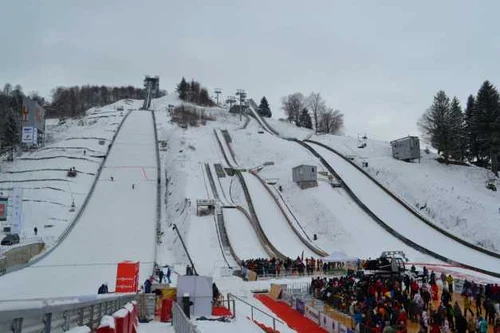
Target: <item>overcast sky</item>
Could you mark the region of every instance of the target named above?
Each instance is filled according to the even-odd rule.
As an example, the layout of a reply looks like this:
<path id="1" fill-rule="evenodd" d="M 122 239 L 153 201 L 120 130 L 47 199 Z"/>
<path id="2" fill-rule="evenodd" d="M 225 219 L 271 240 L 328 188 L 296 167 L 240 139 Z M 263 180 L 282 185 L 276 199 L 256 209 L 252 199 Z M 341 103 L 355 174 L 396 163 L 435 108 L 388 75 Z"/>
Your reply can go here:
<path id="1" fill-rule="evenodd" d="M 416 121 L 432 102 L 433 95 L 441 89 L 465 102 L 468 94 L 476 92 L 483 81 L 487 79 L 500 86 L 500 0 L 410 1 L 333 1 L 267 1 L 207 0 L 195 1 L 139 0 L 33 1 L 3 0 L 0 12 L 0 86 L 7 82 L 22 85 L 26 93 L 35 90 L 46 97 L 55 86 L 91 84 L 142 86 L 143 74 L 159 75 L 161 88 L 171 92 L 182 76 L 196 79 L 209 89 L 222 88 L 224 95 L 233 94 L 237 88 L 244 88 L 256 101 L 263 95 L 268 97 L 275 117 L 281 117 L 280 102 L 281 96 L 298 91 L 307 94 L 313 91 L 320 92 L 331 107 L 341 110 L 345 115 L 346 132 L 350 134 L 365 133 L 372 137 L 387 139 L 418 133 Z"/>

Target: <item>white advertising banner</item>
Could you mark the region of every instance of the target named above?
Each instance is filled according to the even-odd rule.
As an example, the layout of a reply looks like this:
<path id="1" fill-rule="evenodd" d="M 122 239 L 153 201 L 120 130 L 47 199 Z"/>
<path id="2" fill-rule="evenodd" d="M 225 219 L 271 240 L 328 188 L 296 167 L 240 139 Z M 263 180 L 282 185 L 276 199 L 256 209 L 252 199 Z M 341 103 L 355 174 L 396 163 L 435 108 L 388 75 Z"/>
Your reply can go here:
<path id="1" fill-rule="evenodd" d="M 38 132 L 37 128 L 33 128 L 33 144 L 36 145 L 38 144 Z"/>
<path id="2" fill-rule="evenodd" d="M 305 317 L 309 318 L 309 319 L 318 324 L 320 324 L 320 314 L 319 310 L 318 310 L 313 307 L 309 305 L 305 305 Z"/>
<path id="3" fill-rule="evenodd" d="M 26 126 L 22 128 L 22 143 L 26 143 L 29 144 L 33 143 L 33 133 L 34 135 L 33 127 L 26 127 Z"/>
<path id="4" fill-rule="evenodd" d="M 330 333 L 339 333 L 338 327 L 338 323 L 331 317 L 323 313 L 320 313 L 320 326 L 322 327 Z"/>
<path id="5" fill-rule="evenodd" d="M 22 207 L 23 193 L 23 189 L 19 187 L 14 187 L 12 195 L 12 207 L 10 220 L 11 224 L 11 232 L 14 233 L 20 234 L 23 228 L 23 220 Z"/>

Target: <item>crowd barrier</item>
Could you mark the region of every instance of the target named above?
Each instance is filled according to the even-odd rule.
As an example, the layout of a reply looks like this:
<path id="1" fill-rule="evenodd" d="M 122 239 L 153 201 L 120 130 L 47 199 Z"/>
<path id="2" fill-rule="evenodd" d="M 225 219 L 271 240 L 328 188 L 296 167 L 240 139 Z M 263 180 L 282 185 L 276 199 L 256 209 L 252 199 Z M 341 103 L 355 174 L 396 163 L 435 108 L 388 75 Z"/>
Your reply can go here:
<path id="1" fill-rule="evenodd" d="M 196 327 L 186 316 L 183 311 L 177 303 L 173 303 L 172 313 L 173 317 L 172 318 L 175 333 L 200 333 L 198 329 Z"/>
<path id="2" fill-rule="evenodd" d="M 102 316 L 100 324 L 95 333 L 137 333 L 138 321 L 138 307 L 136 301 L 132 301 L 124 305 L 124 307 L 113 313 L 112 316 Z"/>
<path id="3" fill-rule="evenodd" d="M 308 292 L 310 285 L 308 282 L 300 285 L 298 289 L 297 286 L 288 286 L 282 290 L 282 299 L 286 302 L 293 308 L 304 316 L 320 326 L 330 333 L 355 333 L 351 317 L 347 315 L 342 315 L 337 313 L 327 306 L 324 302 L 314 299 Z"/>

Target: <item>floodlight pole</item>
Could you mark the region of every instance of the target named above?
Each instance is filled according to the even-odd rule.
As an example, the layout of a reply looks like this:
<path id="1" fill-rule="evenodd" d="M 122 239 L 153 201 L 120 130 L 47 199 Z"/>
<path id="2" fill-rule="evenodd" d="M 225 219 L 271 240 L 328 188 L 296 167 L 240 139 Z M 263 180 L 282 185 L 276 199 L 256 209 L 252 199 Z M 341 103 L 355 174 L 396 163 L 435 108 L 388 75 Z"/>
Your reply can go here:
<path id="1" fill-rule="evenodd" d="M 215 91 L 217 103 L 218 106 L 219 104 L 219 95 L 221 94 L 221 90 L 220 88 L 216 88 Z"/>
<path id="2" fill-rule="evenodd" d="M 242 119 L 242 103 L 246 97 L 246 93 L 245 93 L 244 89 L 237 89 L 236 95 L 239 96 L 239 100 L 240 118 L 240 122 Z"/>

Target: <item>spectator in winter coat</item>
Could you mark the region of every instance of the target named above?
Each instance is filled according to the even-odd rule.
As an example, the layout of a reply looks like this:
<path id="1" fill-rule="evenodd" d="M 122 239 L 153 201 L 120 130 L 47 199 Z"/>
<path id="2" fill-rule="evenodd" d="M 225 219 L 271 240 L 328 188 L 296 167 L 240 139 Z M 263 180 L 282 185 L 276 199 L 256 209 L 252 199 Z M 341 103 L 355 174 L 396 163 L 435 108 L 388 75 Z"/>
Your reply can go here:
<path id="1" fill-rule="evenodd" d="M 467 315 L 467 311 L 469 311 L 472 316 L 474 316 L 474 314 L 471 309 L 472 304 L 471 299 L 468 295 L 464 296 L 464 314 L 465 318 Z"/>
<path id="2" fill-rule="evenodd" d="M 98 294 L 104 294 L 108 293 L 108 288 L 106 283 L 104 283 L 99 287 L 98 292 Z"/>
<path id="3" fill-rule="evenodd" d="M 479 333 L 487 333 L 488 329 L 488 324 L 486 320 L 484 318 L 480 317 L 479 318 Z"/>
<path id="4" fill-rule="evenodd" d="M 147 279 L 144 283 L 144 293 L 151 293 L 151 290 L 153 278 L 151 277 Z"/>
<path id="5" fill-rule="evenodd" d="M 462 312 L 460 307 L 457 301 L 455 301 L 453 308 L 454 312 L 454 316 L 455 318 L 459 316 L 462 316 Z"/>
<path id="6" fill-rule="evenodd" d="M 440 280 L 441 278 L 443 288 L 447 287 L 446 286 L 446 284 L 447 280 L 446 282 L 447 277 L 445 273 L 443 271 L 440 276 Z"/>
<path id="7" fill-rule="evenodd" d="M 427 333 L 428 331 L 428 326 L 429 326 L 427 313 L 424 309 L 424 311 L 422 311 L 420 322 L 419 333 Z"/>
<path id="8" fill-rule="evenodd" d="M 453 286 L 454 278 L 450 275 L 448 275 L 448 277 L 446 279 L 448 285 L 448 289 L 451 296 L 453 293 Z"/>
<path id="9" fill-rule="evenodd" d="M 457 332 L 458 333 L 466 333 L 467 327 L 467 321 L 465 317 L 461 315 L 457 317 L 456 316 L 455 324 L 455 328 Z"/>
<path id="10" fill-rule="evenodd" d="M 159 269 L 158 275 L 159 279 L 159 283 L 161 284 L 163 280 L 164 276 L 164 274 L 163 270 Z"/>
<path id="11" fill-rule="evenodd" d="M 448 290 L 444 288 L 441 296 L 441 300 L 446 308 L 449 304 L 451 300 L 451 296 Z"/>
<path id="12" fill-rule="evenodd" d="M 166 267 L 167 269 L 166 278 L 166 282 L 169 284 L 171 284 L 171 270 L 170 266 L 167 265 Z"/>

